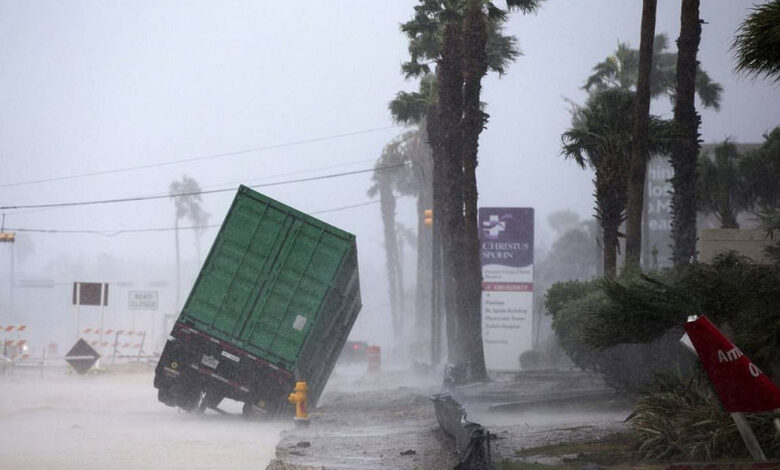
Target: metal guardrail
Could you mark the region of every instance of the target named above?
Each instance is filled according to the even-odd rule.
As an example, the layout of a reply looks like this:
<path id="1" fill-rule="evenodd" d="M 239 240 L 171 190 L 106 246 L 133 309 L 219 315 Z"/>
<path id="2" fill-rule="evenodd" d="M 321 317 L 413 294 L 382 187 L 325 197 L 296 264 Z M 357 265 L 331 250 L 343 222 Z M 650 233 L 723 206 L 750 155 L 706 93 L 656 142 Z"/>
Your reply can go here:
<path id="1" fill-rule="evenodd" d="M 456 449 L 461 456 L 461 460 L 455 468 L 457 470 L 489 470 L 491 466 L 490 433 L 483 426 L 467 421 L 466 412 L 462 405 L 455 400 L 451 395 L 446 393 L 432 396 L 431 399 L 434 403 L 436 418 L 441 428 L 455 438 Z"/>

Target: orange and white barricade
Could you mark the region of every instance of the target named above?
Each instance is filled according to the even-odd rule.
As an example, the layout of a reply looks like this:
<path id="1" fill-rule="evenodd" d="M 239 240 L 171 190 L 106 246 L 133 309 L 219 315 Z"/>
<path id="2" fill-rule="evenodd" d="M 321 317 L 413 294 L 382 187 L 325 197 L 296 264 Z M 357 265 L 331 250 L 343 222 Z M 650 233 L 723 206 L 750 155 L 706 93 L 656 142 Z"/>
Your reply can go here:
<path id="1" fill-rule="evenodd" d="M 120 358 L 135 357 L 139 355 L 144 343 L 146 332 L 143 330 L 131 330 L 107 328 L 101 332 L 100 328 L 86 328 L 82 331 L 86 341 L 104 357 Z"/>
<path id="2" fill-rule="evenodd" d="M 27 330 L 27 324 L 17 324 L 15 325 L 0 325 L 0 335 L 2 335 L 2 348 L 0 348 L 0 353 L 7 358 L 13 360 L 21 360 L 30 357 L 28 340 L 21 338 L 22 333 Z"/>

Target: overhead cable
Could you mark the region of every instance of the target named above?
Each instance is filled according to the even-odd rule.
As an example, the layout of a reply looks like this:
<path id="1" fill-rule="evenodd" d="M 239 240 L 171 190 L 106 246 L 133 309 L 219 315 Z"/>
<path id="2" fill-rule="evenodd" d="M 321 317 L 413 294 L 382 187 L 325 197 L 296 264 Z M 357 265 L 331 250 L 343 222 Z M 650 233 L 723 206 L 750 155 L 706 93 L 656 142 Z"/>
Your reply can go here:
<path id="1" fill-rule="evenodd" d="M 219 228 L 220 224 L 210 224 L 206 225 L 189 226 L 171 227 L 147 228 L 114 230 L 93 230 L 78 229 L 74 230 L 68 229 L 46 229 L 24 228 L 8 228 L 8 231 L 30 233 L 63 234 L 93 234 L 111 237 L 124 234 L 133 233 L 156 232 L 165 232 L 179 230 L 203 230 L 211 228 Z M 315 215 L 340 211 L 355 208 L 376 204 L 380 202 L 379 200 L 372 200 L 366 202 L 316 211 L 308 212 L 309 215 Z"/>
<path id="2" fill-rule="evenodd" d="M 67 175 L 10 183 L 0 184 L 0 188 L 12 187 L 57 181 L 133 171 L 137 170 L 161 167 L 227 157 L 262 151 L 301 145 L 325 141 L 397 128 L 402 126 L 397 125 L 366 129 L 345 133 L 270 145 L 251 148 L 228 152 L 212 154 L 203 156 L 150 164 L 84 173 L 79 174 Z"/>
<path id="3" fill-rule="evenodd" d="M 82 206 L 144 201 L 169 198 L 213 194 L 231 191 L 235 191 L 235 188 L 225 188 L 173 194 L 160 194 L 156 195 L 100 200 L 57 203 L 13 205 L 7 206 L 0 206 L 0 211 L 7 210 Z M 379 171 L 384 171 L 404 167 L 407 163 L 400 163 L 398 164 L 353 171 L 329 174 L 312 177 L 295 179 L 276 182 L 251 185 L 248 187 L 255 188 L 268 187 L 319 180 L 328 179 L 363 173 Z"/>

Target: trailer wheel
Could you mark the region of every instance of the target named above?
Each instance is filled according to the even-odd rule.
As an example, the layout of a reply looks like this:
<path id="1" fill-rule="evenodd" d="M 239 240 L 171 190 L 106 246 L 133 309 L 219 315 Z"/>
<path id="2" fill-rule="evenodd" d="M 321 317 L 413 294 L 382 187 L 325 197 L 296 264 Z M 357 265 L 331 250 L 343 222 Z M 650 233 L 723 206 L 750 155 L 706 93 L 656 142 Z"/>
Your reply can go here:
<path id="1" fill-rule="evenodd" d="M 164 404 L 173 407 L 177 406 L 177 402 L 174 396 L 170 392 L 169 388 L 165 387 L 166 388 L 158 388 L 158 400 Z"/>
<path id="2" fill-rule="evenodd" d="M 268 413 L 264 407 L 265 406 L 258 406 L 251 402 L 248 401 L 243 404 L 242 413 L 245 418 L 250 419 L 257 420 L 262 419 L 268 415 Z M 265 405 L 262 401 L 259 405 Z"/>
<path id="3" fill-rule="evenodd" d="M 198 390 L 186 390 L 183 394 L 179 396 L 177 405 L 182 409 L 188 412 L 194 411 L 198 407 L 201 392 Z"/>

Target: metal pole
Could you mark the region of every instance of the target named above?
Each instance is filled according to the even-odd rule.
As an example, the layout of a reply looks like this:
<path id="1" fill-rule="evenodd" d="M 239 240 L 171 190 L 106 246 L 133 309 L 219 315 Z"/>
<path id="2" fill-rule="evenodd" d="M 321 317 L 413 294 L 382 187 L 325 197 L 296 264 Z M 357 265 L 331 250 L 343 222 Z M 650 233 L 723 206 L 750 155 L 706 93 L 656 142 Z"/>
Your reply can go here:
<path id="1" fill-rule="evenodd" d="M 75 341 L 78 341 L 80 337 L 80 297 L 81 285 L 80 281 L 75 283 L 76 291 L 76 336 Z"/>
<path id="2" fill-rule="evenodd" d="M 142 353 L 145 341 L 146 331 L 143 331 L 143 333 L 140 345 L 138 350 L 137 361 L 138 362 L 140 362 L 141 353 Z"/>
<path id="3" fill-rule="evenodd" d="M 118 330 L 115 336 L 115 340 L 113 345 L 112 362 L 112 366 L 113 364 L 114 366 L 116 357 L 118 344 L 119 331 Z"/>
<path id="4" fill-rule="evenodd" d="M 10 273 L 9 280 L 10 284 L 9 287 L 9 317 L 13 323 L 14 315 L 14 295 L 15 273 L 15 265 L 14 260 L 15 256 L 15 242 L 11 242 L 10 247 Z"/>
<path id="5" fill-rule="evenodd" d="M 752 430 L 743 413 L 740 412 L 730 413 L 742 438 L 747 448 L 754 460 L 765 462 L 767 459 L 762 450 Z"/>
<path id="6" fill-rule="evenodd" d="M 100 344 L 100 348 L 104 347 L 103 346 L 104 332 L 104 322 L 105 304 L 104 300 L 105 290 L 105 284 L 101 284 L 101 288 L 100 303 L 101 307 L 100 322 L 100 338 L 99 336 Z"/>

